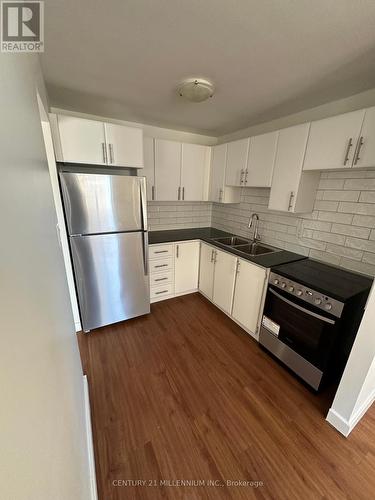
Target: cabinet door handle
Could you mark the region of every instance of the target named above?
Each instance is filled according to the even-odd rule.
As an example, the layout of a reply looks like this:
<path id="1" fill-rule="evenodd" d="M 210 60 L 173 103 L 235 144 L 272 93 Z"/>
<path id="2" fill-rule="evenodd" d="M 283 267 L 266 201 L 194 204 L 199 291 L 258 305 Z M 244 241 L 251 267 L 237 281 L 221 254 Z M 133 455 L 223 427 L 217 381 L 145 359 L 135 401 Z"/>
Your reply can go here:
<path id="1" fill-rule="evenodd" d="M 158 282 L 168 280 L 168 278 L 166 277 L 162 278 L 159 278 L 155 279 L 155 282 Z"/>
<path id="2" fill-rule="evenodd" d="M 176 245 L 176 258 L 179 258 L 179 245 Z"/>
<path id="3" fill-rule="evenodd" d="M 178 187 L 178 200 L 180 200 L 181 194 L 181 187 Z"/>
<path id="4" fill-rule="evenodd" d="M 106 145 L 103 141 L 102 146 L 103 163 L 106 164 L 107 164 L 107 154 Z"/>
<path id="5" fill-rule="evenodd" d="M 185 200 L 185 187 L 183 187 L 182 190 L 182 200 Z"/>
<path id="6" fill-rule="evenodd" d="M 152 189 L 152 200 L 155 200 L 155 187 L 153 184 Z"/>
<path id="7" fill-rule="evenodd" d="M 161 291 L 155 292 L 155 295 L 166 293 L 169 291 L 167 290 L 163 290 Z"/>
<path id="8" fill-rule="evenodd" d="M 238 275 L 240 271 L 239 272 L 240 266 L 240 262 L 241 261 L 237 260 L 236 270 L 236 274 Z"/>
<path id="9" fill-rule="evenodd" d="M 157 254 L 166 253 L 169 251 L 167 250 L 161 250 L 160 251 L 156 251 L 153 253 Z"/>
<path id="10" fill-rule="evenodd" d="M 295 195 L 293 191 L 290 194 L 288 209 L 289 212 L 293 207 L 294 197 Z"/>
<path id="11" fill-rule="evenodd" d="M 108 144 L 109 148 L 109 163 L 112 164 L 115 162 L 114 159 L 114 151 L 113 144 L 110 143 Z"/>
<path id="12" fill-rule="evenodd" d="M 358 141 L 356 151 L 354 155 L 355 156 L 353 164 L 356 165 L 360 159 L 360 152 L 362 147 L 364 143 L 364 139 L 363 136 L 361 136 Z"/>
<path id="13" fill-rule="evenodd" d="M 156 265 L 155 268 L 169 267 L 168 266 L 168 264 L 164 264 L 160 265 Z"/>
<path id="14" fill-rule="evenodd" d="M 244 184 L 247 185 L 248 170 L 246 169 L 245 171 L 245 175 Z"/>
<path id="15" fill-rule="evenodd" d="M 223 193 L 223 189 L 219 189 L 219 202 L 222 202 Z"/>
<path id="16" fill-rule="evenodd" d="M 214 261 L 214 251 L 212 248 L 211 254 L 211 258 L 210 262 L 213 263 Z"/>
<path id="17" fill-rule="evenodd" d="M 349 156 L 350 150 L 353 144 L 353 142 L 352 138 L 350 138 L 348 143 L 344 160 L 343 165 L 346 166 L 346 165 L 349 160 Z"/>
<path id="18" fill-rule="evenodd" d="M 217 260 L 217 252 L 218 251 L 214 250 L 214 264 L 216 264 Z"/>
<path id="19" fill-rule="evenodd" d="M 244 182 L 244 178 L 243 180 L 244 175 L 244 171 L 245 170 L 241 169 L 240 178 L 240 184 L 242 185 Z"/>

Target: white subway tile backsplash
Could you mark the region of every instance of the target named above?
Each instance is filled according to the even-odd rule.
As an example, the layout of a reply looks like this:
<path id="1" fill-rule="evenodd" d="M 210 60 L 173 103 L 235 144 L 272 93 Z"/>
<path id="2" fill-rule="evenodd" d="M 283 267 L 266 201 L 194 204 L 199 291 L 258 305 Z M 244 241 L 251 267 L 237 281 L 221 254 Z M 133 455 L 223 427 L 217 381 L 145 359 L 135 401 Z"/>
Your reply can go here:
<path id="1" fill-rule="evenodd" d="M 342 235 L 328 232 L 318 231 L 314 231 L 313 234 L 313 238 L 316 240 L 320 240 L 325 242 L 332 243 L 339 245 L 344 245 L 346 237 Z"/>
<path id="2" fill-rule="evenodd" d="M 340 202 L 338 209 L 339 212 L 368 215 L 375 215 L 375 204 L 358 203 L 344 202 Z"/>
<path id="3" fill-rule="evenodd" d="M 329 211 L 336 212 L 338 208 L 339 203 L 335 201 L 330 201 L 319 200 L 315 201 L 314 209 L 316 210 Z"/>
<path id="4" fill-rule="evenodd" d="M 368 264 L 363 262 L 357 262 L 353 260 L 345 258 L 343 258 L 340 264 L 340 266 L 354 271 L 373 276 L 375 276 L 375 265 Z"/>
<path id="5" fill-rule="evenodd" d="M 360 191 L 355 191 L 333 190 L 331 191 L 324 191 L 321 199 L 323 200 L 332 201 L 350 201 L 357 202 L 359 198 L 360 194 Z"/>
<path id="6" fill-rule="evenodd" d="M 211 226 L 252 239 L 253 233 L 248 227 L 249 218 L 252 213 L 258 213 L 260 218 L 260 235 L 265 243 L 329 263 L 367 274 L 375 276 L 375 170 L 365 170 L 350 169 L 336 172 L 322 172 L 313 213 L 307 214 L 291 214 L 267 210 L 270 190 L 265 188 L 242 188 L 241 204 L 220 204 L 205 202 L 148 202 L 150 229 L 172 229 Z"/>
<path id="7" fill-rule="evenodd" d="M 343 189 L 345 181 L 344 179 L 328 179 L 322 178 L 320 179 L 319 188 L 321 190 L 338 190 Z"/>
<path id="8" fill-rule="evenodd" d="M 375 241 L 371 241 L 352 237 L 347 237 L 346 241 L 345 246 L 361 250 L 364 250 L 375 253 Z"/>
<path id="9" fill-rule="evenodd" d="M 359 199 L 360 202 L 371 203 L 375 203 L 375 191 L 364 191 L 366 192 L 362 192 Z"/>
<path id="10" fill-rule="evenodd" d="M 375 254 L 373 253 L 371 253 L 365 252 L 363 256 L 362 262 L 370 264 L 375 265 Z"/>
<path id="11" fill-rule="evenodd" d="M 335 222 L 345 224 L 351 224 L 354 216 L 351 214 L 336 213 L 330 212 L 319 211 L 318 214 L 318 220 L 324 221 Z"/>
<path id="12" fill-rule="evenodd" d="M 366 178 L 362 179 L 347 179 L 345 182 L 344 189 L 357 190 L 365 191 L 367 190 L 371 191 L 375 190 L 375 178 Z"/>
<path id="13" fill-rule="evenodd" d="M 304 220 L 303 222 L 303 226 L 304 228 L 316 230 L 321 231 L 330 231 L 333 224 L 329 222 L 325 222 L 317 220 L 318 221 L 312 220 L 313 221 Z"/>
<path id="14" fill-rule="evenodd" d="M 344 257 L 347 257 L 351 259 L 361 261 L 363 256 L 363 252 L 359 250 L 352 249 L 347 247 L 330 244 L 328 244 L 326 250 L 329 254 L 330 253 Z"/>
<path id="15" fill-rule="evenodd" d="M 336 233 L 344 235 L 357 237 L 360 238 L 368 239 L 370 233 L 370 229 L 366 228 L 358 227 L 350 225 L 336 224 L 332 224 L 332 228 L 331 229 L 332 233 Z"/>
<path id="16" fill-rule="evenodd" d="M 341 260 L 341 256 L 322 251 L 314 249 L 311 249 L 309 255 L 312 258 L 317 260 L 324 261 L 333 265 L 339 265 Z"/>
<path id="17" fill-rule="evenodd" d="M 369 216 L 355 215 L 352 224 L 354 225 L 363 227 L 374 228 L 375 226 L 375 217 L 371 216 Z"/>

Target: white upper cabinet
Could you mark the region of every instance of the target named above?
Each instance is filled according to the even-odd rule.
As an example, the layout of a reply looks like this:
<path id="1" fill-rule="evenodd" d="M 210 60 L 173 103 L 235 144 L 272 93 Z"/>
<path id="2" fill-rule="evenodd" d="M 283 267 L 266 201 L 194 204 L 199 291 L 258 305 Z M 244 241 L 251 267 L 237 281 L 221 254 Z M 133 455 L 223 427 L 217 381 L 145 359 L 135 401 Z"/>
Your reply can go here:
<path id="1" fill-rule="evenodd" d="M 250 143 L 247 168 L 245 175 L 245 186 L 252 187 L 271 187 L 272 178 L 275 160 L 279 131 L 278 131 L 255 136 L 250 138 Z"/>
<path id="2" fill-rule="evenodd" d="M 227 157 L 227 144 L 220 144 L 211 148 L 211 163 L 210 182 L 209 201 L 220 203 L 240 203 L 240 189 L 235 187 L 230 187 L 225 185 L 225 177 Z"/>
<path id="3" fill-rule="evenodd" d="M 155 179 L 156 199 L 160 201 L 173 201 L 181 199 L 181 186 L 180 182 L 181 162 L 181 151 L 182 147 L 181 143 L 167 140 L 155 139 Z"/>
<path id="4" fill-rule="evenodd" d="M 226 185 L 231 186 L 243 186 L 245 182 L 245 175 L 247 166 L 249 146 L 249 138 L 227 143 L 227 148 L 226 180 L 225 181 Z"/>
<path id="5" fill-rule="evenodd" d="M 182 294 L 197 290 L 198 286 L 199 263 L 200 245 L 199 241 L 191 241 L 189 242 L 175 243 L 175 294 Z"/>
<path id="6" fill-rule="evenodd" d="M 310 170 L 341 169 L 347 168 L 351 168 L 358 139 L 366 110 L 360 110 L 312 122 L 310 130 L 303 170 Z"/>
<path id="7" fill-rule="evenodd" d="M 62 156 L 62 161 L 70 163 L 82 163 L 98 165 L 102 165 L 107 163 L 107 151 L 105 137 L 104 126 L 102 122 L 63 115 L 58 115 L 58 126 Z"/>
<path id="8" fill-rule="evenodd" d="M 355 149 L 353 159 L 353 167 L 360 168 L 371 167 L 375 167 L 375 107 L 365 109 L 365 115 L 361 131 Z"/>
<path id="9" fill-rule="evenodd" d="M 154 161 L 155 157 L 154 152 L 154 139 L 149 137 L 144 137 L 143 141 L 144 157 L 144 168 L 141 175 L 146 177 L 147 191 L 147 200 L 155 200 L 155 166 Z"/>
<path id="10" fill-rule="evenodd" d="M 310 124 L 307 123 L 280 130 L 271 188 L 269 204 L 268 208 L 272 210 L 285 211 L 296 213 L 305 213 L 312 211 L 320 175 L 319 172 L 306 172 L 302 173 L 302 168 L 306 147 Z"/>
<path id="11" fill-rule="evenodd" d="M 220 144 L 212 147 L 211 157 L 210 190 L 209 196 L 209 200 L 215 202 L 221 202 L 222 200 L 224 190 L 225 180 L 226 159 L 227 155 L 227 144 Z"/>
<path id="12" fill-rule="evenodd" d="M 232 305 L 236 272 L 236 267 L 237 259 L 235 256 L 219 250 L 215 250 L 215 270 L 214 277 L 213 298 L 213 302 L 228 314 L 231 314 Z"/>
<path id="13" fill-rule="evenodd" d="M 181 194 L 180 196 L 183 201 L 200 201 L 207 200 L 208 196 L 208 182 L 209 170 L 210 148 L 206 146 L 186 143 L 182 144 L 181 182 Z"/>
<path id="14" fill-rule="evenodd" d="M 267 273 L 265 269 L 244 260 L 239 259 L 237 266 L 237 275 L 234 294 L 232 314 L 233 318 L 241 324 L 257 338 L 258 336 L 258 328 L 262 302 L 266 281 Z"/>
<path id="15" fill-rule="evenodd" d="M 143 133 L 142 129 L 108 123 L 104 123 L 105 128 L 106 140 L 108 151 L 108 165 L 138 168 L 143 168 Z"/>
<path id="16" fill-rule="evenodd" d="M 61 146 L 61 161 L 72 163 L 78 163 L 139 168 L 143 168 L 143 133 L 142 129 L 112 124 L 70 116 L 58 115 L 57 118 L 59 141 Z"/>

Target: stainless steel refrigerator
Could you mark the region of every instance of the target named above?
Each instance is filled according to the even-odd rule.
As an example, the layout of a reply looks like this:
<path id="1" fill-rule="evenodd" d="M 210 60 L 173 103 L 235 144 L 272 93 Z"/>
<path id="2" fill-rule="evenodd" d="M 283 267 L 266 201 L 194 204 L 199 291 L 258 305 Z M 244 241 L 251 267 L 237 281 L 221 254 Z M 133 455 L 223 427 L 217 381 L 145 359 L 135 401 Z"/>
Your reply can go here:
<path id="1" fill-rule="evenodd" d="M 61 189 L 72 257 L 82 325 L 84 332 L 106 325 L 145 314 L 150 312 L 148 265 L 148 244 L 145 178 L 118 174 L 109 174 L 60 172 Z"/>

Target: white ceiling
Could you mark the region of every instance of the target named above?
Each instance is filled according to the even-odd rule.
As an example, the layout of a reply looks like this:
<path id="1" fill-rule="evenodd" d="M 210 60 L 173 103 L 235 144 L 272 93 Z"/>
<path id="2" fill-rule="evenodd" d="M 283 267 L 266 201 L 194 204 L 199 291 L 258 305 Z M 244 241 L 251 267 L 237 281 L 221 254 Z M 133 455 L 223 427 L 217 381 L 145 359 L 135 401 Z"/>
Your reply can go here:
<path id="1" fill-rule="evenodd" d="M 42 56 L 42 64 L 52 105 L 89 113 L 218 136 L 239 129 L 357 93 L 375 86 L 375 0 L 50 0 L 46 2 L 45 23 L 45 52 Z M 185 102 L 177 96 L 175 89 L 180 80 L 191 76 L 203 76 L 215 81 L 217 92 L 213 98 L 201 104 Z"/>

